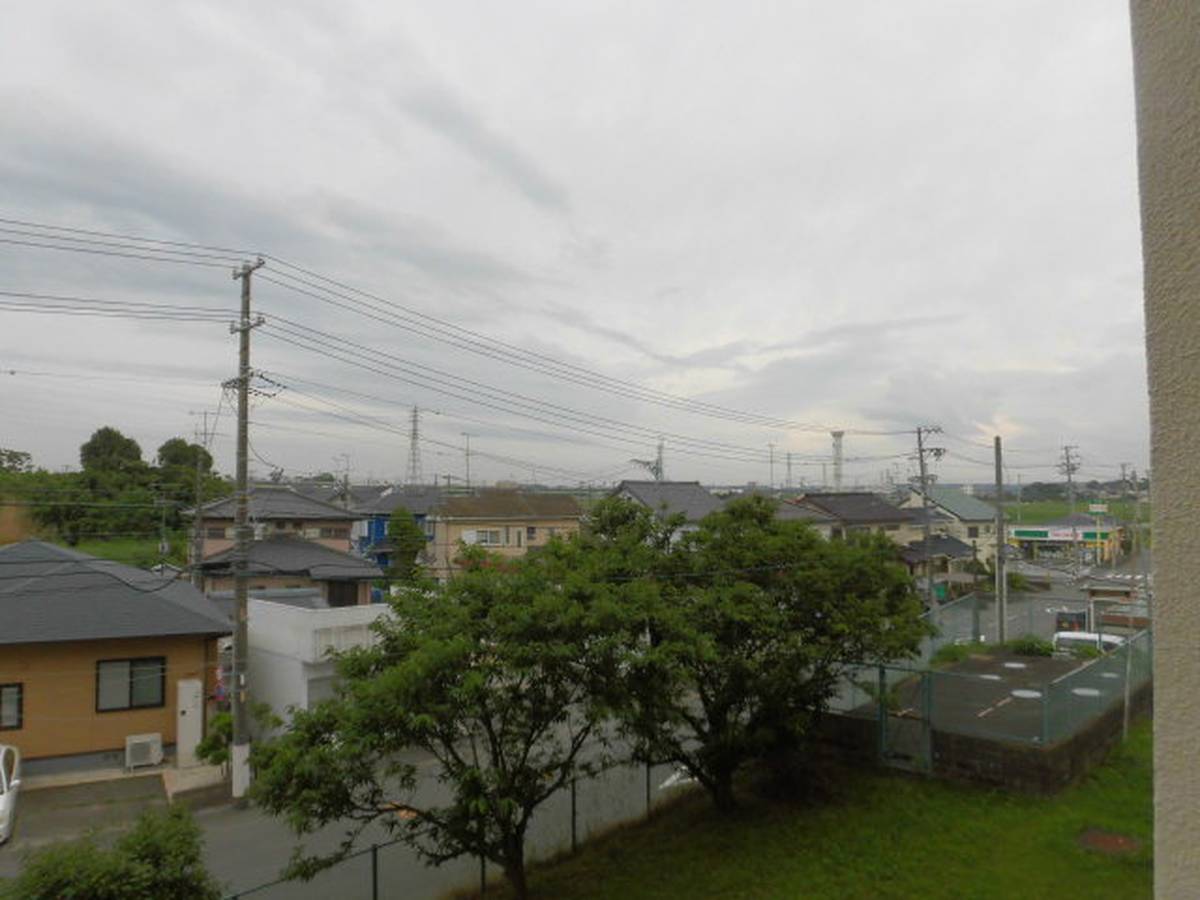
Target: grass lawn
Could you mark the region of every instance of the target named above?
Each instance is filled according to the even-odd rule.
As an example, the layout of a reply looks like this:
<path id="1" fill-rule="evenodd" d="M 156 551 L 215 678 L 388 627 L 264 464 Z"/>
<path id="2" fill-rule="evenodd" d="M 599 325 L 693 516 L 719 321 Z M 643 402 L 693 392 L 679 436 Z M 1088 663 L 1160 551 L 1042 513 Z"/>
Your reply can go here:
<path id="1" fill-rule="evenodd" d="M 532 869 L 530 882 L 533 896 L 547 898 L 759 898 L 1045 898 L 1150 897 L 1152 893 L 1152 834 L 1151 729 L 1149 721 L 1138 724 L 1126 746 L 1118 748 L 1086 781 L 1052 798 L 1029 797 L 876 771 L 848 773 L 830 801 L 806 808 L 775 801 L 751 800 L 733 817 L 716 815 L 704 795 L 691 795 L 648 821 L 618 830 L 587 845 L 575 856 Z M 1126 856 L 1110 856 L 1080 847 L 1079 836 L 1091 827 L 1114 831 L 1143 841 L 1143 847 Z M 506 890 L 489 891 L 489 896 L 510 896 Z"/>
<path id="2" fill-rule="evenodd" d="M 1048 501 L 1030 501 L 1019 504 L 1009 503 L 1004 506 L 1008 523 L 1040 524 L 1060 519 L 1069 514 L 1069 505 L 1067 501 L 1046 500 Z M 1114 517 L 1120 521 L 1133 521 L 1136 513 L 1136 505 L 1133 501 L 1121 500 L 1106 501 L 1109 510 L 1108 515 Z M 1076 504 L 1076 512 L 1087 513 L 1089 500 L 1081 494 Z M 1149 521 L 1150 507 L 1149 503 L 1142 503 L 1142 521 Z"/>
<path id="3" fill-rule="evenodd" d="M 158 538 L 115 538 L 110 540 L 80 541 L 73 549 L 96 557 L 142 568 L 148 568 L 160 561 Z M 183 546 L 182 539 L 172 533 L 169 537 L 172 549 Z"/>

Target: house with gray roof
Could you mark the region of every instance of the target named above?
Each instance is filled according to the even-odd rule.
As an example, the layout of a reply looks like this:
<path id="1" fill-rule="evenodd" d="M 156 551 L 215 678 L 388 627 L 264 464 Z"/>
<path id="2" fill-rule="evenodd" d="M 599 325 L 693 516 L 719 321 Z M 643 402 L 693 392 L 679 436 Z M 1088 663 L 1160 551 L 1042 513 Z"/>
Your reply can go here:
<path id="1" fill-rule="evenodd" d="M 956 488 L 932 484 L 928 490 L 930 510 L 933 516 L 931 520 L 931 532 L 955 538 L 971 546 L 981 560 L 993 559 L 996 552 L 995 507 Z M 914 487 L 900 505 L 905 508 L 913 510 L 915 515 L 920 516 L 923 508 L 923 498 L 920 490 Z"/>
<path id="2" fill-rule="evenodd" d="M 846 491 L 842 492 L 806 492 L 787 501 L 800 508 L 821 513 L 832 518 L 831 533 L 834 538 L 854 532 L 883 532 L 899 545 L 904 545 L 920 535 L 920 524 L 911 511 L 898 507 L 877 494 L 863 491 Z"/>
<path id="3" fill-rule="evenodd" d="M 320 591 L 328 607 L 363 605 L 371 603 L 371 583 L 383 577 L 383 570 L 375 564 L 359 556 L 330 548 L 321 543 L 284 533 L 252 542 L 249 549 L 248 565 L 251 591 L 260 591 L 279 588 L 314 588 Z M 231 548 L 206 558 L 200 566 L 204 590 L 208 592 L 232 590 L 234 578 L 233 564 L 235 551 Z"/>
<path id="4" fill-rule="evenodd" d="M 627 480 L 622 482 L 613 490 L 613 495 L 641 504 L 663 519 L 676 515 L 682 515 L 686 523 L 693 526 L 709 514 L 723 508 L 723 501 L 711 493 L 696 481 L 659 481 Z"/>
<path id="5" fill-rule="evenodd" d="M 213 695 L 217 676 L 216 640 L 231 631 L 229 621 L 209 599 L 187 582 L 39 541 L 28 541 L 0 546 L 0 742 L 17 745 L 26 759 L 35 761 L 52 757 L 85 757 L 91 765 L 123 764 L 126 736 L 156 734 L 169 749 L 182 731 L 195 737 L 191 745 L 180 749 L 190 754 L 203 732 L 180 727 L 181 712 L 190 713 L 200 729 L 205 713 L 204 699 Z M 180 697 L 195 698 L 196 705 L 180 705 Z"/>
<path id="6" fill-rule="evenodd" d="M 323 544 L 335 550 L 351 551 L 352 526 L 361 518 L 361 514 L 346 507 L 311 497 L 287 484 L 259 484 L 251 487 L 248 496 L 248 513 L 256 540 L 279 534 L 292 535 Z M 203 559 L 227 550 L 235 544 L 236 497 L 227 496 L 203 505 L 199 509 L 186 512 L 198 516 L 203 538 Z"/>

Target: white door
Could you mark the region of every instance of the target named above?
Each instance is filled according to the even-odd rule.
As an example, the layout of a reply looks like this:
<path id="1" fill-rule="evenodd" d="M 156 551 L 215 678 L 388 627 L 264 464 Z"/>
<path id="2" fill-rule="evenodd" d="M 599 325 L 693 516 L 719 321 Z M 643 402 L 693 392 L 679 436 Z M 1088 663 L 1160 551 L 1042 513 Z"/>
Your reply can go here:
<path id="1" fill-rule="evenodd" d="M 177 682 L 177 708 L 176 749 L 177 767 L 184 768 L 199 765 L 195 750 L 203 735 L 203 690 L 201 681 L 197 679 L 182 679 Z"/>

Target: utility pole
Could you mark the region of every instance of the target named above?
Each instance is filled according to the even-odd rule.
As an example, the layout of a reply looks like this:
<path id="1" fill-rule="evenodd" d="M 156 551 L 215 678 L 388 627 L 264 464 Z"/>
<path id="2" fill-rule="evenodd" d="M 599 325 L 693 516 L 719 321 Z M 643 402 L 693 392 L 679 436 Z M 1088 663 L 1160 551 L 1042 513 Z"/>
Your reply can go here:
<path id="1" fill-rule="evenodd" d="M 831 431 L 832 441 L 833 468 L 834 490 L 840 492 L 843 488 L 843 445 L 844 431 Z"/>
<path id="2" fill-rule="evenodd" d="M 792 452 L 788 451 L 786 455 L 786 486 L 788 490 L 791 490 L 793 486 L 792 469 Z"/>
<path id="3" fill-rule="evenodd" d="M 471 486 L 471 473 L 470 468 L 471 456 L 470 441 L 471 435 L 466 432 L 461 433 L 465 439 L 465 465 L 466 469 L 465 474 L 465 481 L 467 489 L 470 490 Z"/>
<path id="4" fill-rule="evenodd" d="M 769 451 L 769 488 L 773 493 L 774 487 L 774 473 L 775 445 L 772 441 L 768 443 Z"/>
<path id="5" fill-rule="evenodd" d="M 208 441 L 208 413 L 203 411 L 203 434 L 196 434 L 195 472 L 194 497 L 195 509 L 193 517 L 193 536 L 191 580 L 194 587 L 201 590 L 203 582 L 201 567 L 203 556 L 204 526 L 202 520 L 203 488 L 202 454 L 207 451 Z"/>
<path id="6" fill-rule="evenodd" d="M 350 505 L 350 455 L 344 452 L 333 457 L 335 462 L 342 461 L 342 470 L 343 476 L 341 481 L 342 505 L 348 509 Z"/>
<path id="7" fill-rule="evenodd" d="M 1059 464 L 1058 468 L 1066 477 L 1068 486 L 1069 514 L 1074 519 L 1076 502 L 1073 475 L 1080 468 L 1076 445 L 1063 445 L 1063 462 Z M 1079 558 L 1077 528 L 1072 520 L 1072 569 L 1075 579 L 1079 574 Z"/>
<path id="8" fill-rule="evenodd" d="M 996 546 L 995 568 L 998 641 L 1002 644 L 1007 641 L 1007 583 L 1005 569 L 1005 526 L 1003 496 L 1002 445 L 1000 436 L 994 437 L 996 498 L 995 530 Z"/>
<path id="9" fill-rule="evenodd" d="M 245 796 L 250 780 L 247 679 L 248 664 L 248 592 L 249 582 L 248 563 L 252 534 L 249 521 L 248 472 L 248 401 L 251 376 L 250 359 L 250 331 L 263 320 L 251 321 L 251 274 L 266 263 L 260 258 L 254 263 L 245 263 L 233 273 L 233 279 L 241 279 L 241 312 L 239 324 L 230 327 L 239 337 L 239 364 L 237 382 L 237 425 L 235 511 L 235 545 L 233 559 L 235 586 L 235 624 L 233 638 L 232 690 L 231 694 L 233 727 L 231 754 L 232 796 L 239 799 Z"/>
<path id="10" fill-rule="evenodd" d="M 934 605 L 934 590 L 932 562 L 929 555 L 931 538 L 930 517 L 931 513 L 929 492 L 930 483 L 925 454 L 929 454 L 935 459 L 939 459 L 945 452 L 944 448 L 931 448 L 925 446 L 924 440 L 927 435 L 941 433 L 941 426 L 918 426 L 916 430 L 920 484 L 922 499 L 923 554 L 926 568 L 926 603 L 932 609 Z M 840 454 L 840 439 L 835 449 Z"/>

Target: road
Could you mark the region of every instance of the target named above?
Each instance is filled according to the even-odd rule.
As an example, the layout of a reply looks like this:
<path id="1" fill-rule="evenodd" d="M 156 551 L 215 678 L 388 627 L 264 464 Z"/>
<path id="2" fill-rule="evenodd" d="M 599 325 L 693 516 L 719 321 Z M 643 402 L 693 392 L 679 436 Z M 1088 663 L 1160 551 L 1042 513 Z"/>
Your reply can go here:
<path id="1" fill-rule="evenodd" d="M 343 863 L 307 883 L 290 882 L 260 890 L 250 890 L 277 879 L 298 841 L 286 824 L 255 809 L 225 806 L 197 811 L 196 818 L 204 834 L 206 865 L 232 896 L 247 896 L 262 900 L 325 898 L 353 900 L 371 898 L 371 857 L 369 853 Z M 102 843 L 110 840 L 143 809 L 166 802 L 145 792 L 157 779 L 146 778 L 134 787 L 127 781 L 98 786 L 28 792 L 12 845 L 0 847 L 0 879 L 18 875 L 22 854 L 57 839 L 77 838 L 88 828 L 105 822 L 109 827 L 98 835 Z M 378 849 L 379 898 L 434 898 L 458 888 L 478 887 L 480 874 L 478 859 L 460 859 L 436 868 L 426 866 L 412 849 L 399 843 Z M 647 779 L 644 765 L 616 767 L 596 779 L 579 783 L 576 795 L 576 835 L 580 842 L 596 831 L 646 814 Z M 529 858 L 542 858 L 571 848 L 571 792 L 564 788 L 540 807 L 532 822 L 527 845 Z M 426 803 L 446 798 L 449 790 L 438 779 L 431 759 L 423 761 L 428 770 L 418 787 L 416 801 Z M 679 788 L 668 783 L 674 768 L 658 765 L 650 771 L 651 804 L 661 803 Z M 307 852 L 327 852 L 335 848 L 343 836 L 343 828 L 332 826 L 304 840 Z M 362 835 L 356 845 L 365 848 L 392 840 L 385 827 L 375 824 Z M 489 878 L 501 877 L 495 867 L 489 865 Z"/>

